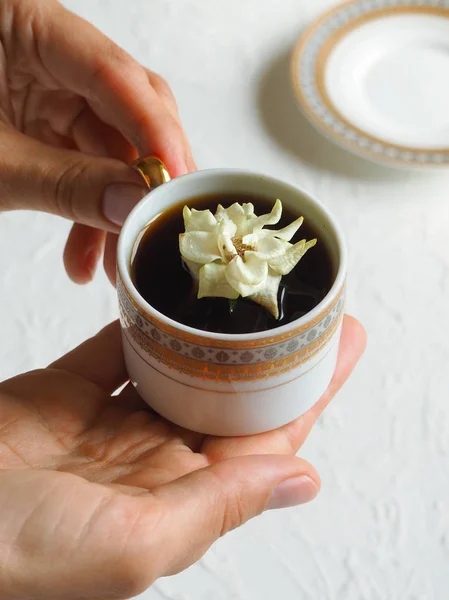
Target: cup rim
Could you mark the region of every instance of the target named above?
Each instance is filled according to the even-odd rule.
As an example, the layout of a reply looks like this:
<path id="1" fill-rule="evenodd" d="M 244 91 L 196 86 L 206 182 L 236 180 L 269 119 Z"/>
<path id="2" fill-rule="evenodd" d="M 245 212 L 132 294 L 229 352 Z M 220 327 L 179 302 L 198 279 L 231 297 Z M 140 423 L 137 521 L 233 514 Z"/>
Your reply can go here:
<path id="1" fill-rule="evenodd" d="M 206 169 L 187 174 L 173 179 L 152 191 L 137 204 L 129 214 L 122 227 L 119 237 L 117 252 L 117 269 L 122 282 L 126 290 L 132 297 L 133 301 L 143 313 L 147 313 L 168 326 L 183 333 L 192 335 L 213 341 L 237 342 L 246 341 L 255 341 L 284 335 L 305 325 L 327 310 L 343 288 L 346 279 L 347 259 L 347 249 L 343 234 L 338 223 L 331 212 L 309 192 L 300 186 L 265 174 L 243 169 L 221 168 L 217 169 Z M 332 226 L 339 253 L 339 261 L 337 273 L 332 287 L 320 303 L 313 309 L 301 317 L 285 325 L 272 329 L 254 333 L 240 334 L 225 334 L 202 330 L 185 325 L 167 316 L 156 309 L 143 298 L 135 286 L 131 278 L 128 266 L 129 257 L 125 256 L 125 245 L 128 234 L 127 230 L 131 223 L 142 208 L 149 200 L 149 194 L 153 195 L 163 188 L 179 186 L 187 178 L 194 179 L 202 176 L 225 175 L 230 177 L 246 175 L 250 177 L 257 177 L 292 188 L 296 192 L 304 196 L 324 213 Z"/>

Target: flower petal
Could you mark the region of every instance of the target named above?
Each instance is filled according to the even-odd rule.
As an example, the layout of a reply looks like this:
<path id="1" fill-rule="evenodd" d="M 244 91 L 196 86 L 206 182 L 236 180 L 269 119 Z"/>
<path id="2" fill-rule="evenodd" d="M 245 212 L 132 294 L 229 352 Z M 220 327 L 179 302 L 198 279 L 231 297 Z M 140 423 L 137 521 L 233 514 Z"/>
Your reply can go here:
<path id="1" fill-rule="evenodd" d="M 217 207 L 216 211 L 215 216 L 218 222 L 219 222 L 225 218 L 228 219 L 227 213 L 223 206 L 220 204 L 218 204 Z"/>
<path id="2" fill-rule="evenodd" d="M 225 264 L 229 263 L 237 254 L 236 249 L 232 240 L 236 232 L 236 225 L 232 221 L 224 220 L 219 223 L 217 230 L 217 243 L 222 259 Z"/>
<path id="3" fill-rule="evenodd" d="M 184 264 L 185 264 L 189 271 L 192 277 L 195 281 L 199 281 L 199 273 L 202 266 L 202 265 L 191 261 L 186 259 L 183 259 Z"/>
<path id="4" fill-rule="evenodd" d="M 229 213 L 229 209 L 230 208 L 226 209 L 220 204 L 219 204 L 216 211 L 215 216 L 218 223 L 220 223 L 224 221 L 232 221 L 232 219 Z"/>
<path id="5" fill-rule="evenodd" d="M 259 239 L 259 234 L 254 233 L 246 236 L 242 240 L 244 244 L 253 247 L 259 258 L 267 260 L 281 255 L 288 251 L 291 246 L 289 242 L 270 236 L 263 236 Z"/>
<path id="6" fill-rule="evenodd" d="M 231 238 L 235 236 L 237 229 L 236 224 L 230 220 L 226 219 L 218 222 L 217 231 L 218 236 L 225 236 Z"/>
<path id="7" fill-rule="evenodd" d="M 272 210 L 269 214 L 258 217 L 254 221 L 252 232 L 260 231 L 264 226 L 277 224 L 281 218 L 282 214 L 282 205 L 281 200 L 277 199 L 274 206 Z"/>
<path id="8" fill-rule="evenodd" d="M 212 232 L 216 229 L 217 223 L 216 219 L 210 210 L 205 210 L 199 211 L 195 209 L 189 210 L 190 214 L 186 222 L 187 213 L 184 208 L 183 214 L 186 232 L 197 231 L 201 231 Z"/>
<path id="9" fill-rule="evenodd" d="M 235 257 L 226 267 L 226 277 L 230 285 L 244 297 L 251 295 L 259 291 L 263 286 L 268 273 L 268 266 L 266 261 L 261 259 L 253 252 L 246 252 L 244 261 L 240 256 Z"/>
<path id="10" fill-rule="evenodd" d="M 224 235 L 218 236 L 218 246 L 221 256 L 222 260 L 224 264 L 228 264 L 237 254 L 236 249 L 232 241 L 232 239 Z"/>
<path id="11" fill-rule="evenodd" d="M 250 297 L 251 300 L 260 305 L 270 312 L 274 317 L 275 319 L 279 319 L 278 292 L 282 277 L 283 276 L 277 274 L 270 269 L 264 287 L 258 292 Z"/>
<path id="12" fill-rule="evenodd" d="M 238 203 L 235 203 L 229 207 L 226 211 L 228 215 L 229 218 L 237 225 L 242 221 L 246 219 L 246 216 L 245 211 L 242 206 Z"/>
<path id="13" fill-rule="evenodd" d="M 242 206 L 244 211 L 247 218 L 253 216 L 254 216 L 254 205 L 251 203 L 244 203 Z"/>
<path id="14" fill-rule="evenodd" d="M 217 221 L 227 220 L 228 219 L 235 223 L 237 227 L 250 216 L 254 214 L 254 206 L 250 203 L 246 203 L 242 205 L 236 202 L 226 209 L 224 209 L 222 205 L 218 205 L 216 213 L 216 217 Z"/>
<path id="15" fill-rule="evenodd" d="M 194 280 L 199 286 L 198 297 L 219 297 L 236 299 L 240 296 L 247 297 L 265 308 L 278 320 L 279 316 L 278 295 L 282 276 L 290 273 L 307 251 L 316 244 L 316 240 L 309 241 L 303 240 L 294 245 L 289 243 L 303 223 L 302 217 L 278 231 L 263 227 L 278 224 L 282 215 L 282 203 L 277 199 L 270 213 L 259 217 L 254 212 L 254 205 L 250 203 L 241 204 L 235 203 L 226 209 L 219 205 L 214 216 L 210 211 L 198 211 L 184 206 L 183 214 L 186 232 L 180 236 L 179 241 L 182 257 Z"/>
<path id="16" fill-rule="evenodd" d="M 236 299 L 239 297 L 239 293 L 230 286 L 226 278 L 226 266 L 213 263 L 203 265 L 199 272 L 199 285 L 198 298 L 211 297 L 219 297 L 223 298 Z"/>
<path id="17" fill-rule="evenodd" d="M 278 274 L 283 275 L 290 273 L 309 249 L 316 245 L 317 241 L 316 239 L 307 242 L 303 240 L 294 245 L 292 245 L 288 251 L 284 254 L 268 261 L 270 268 Z"/>
<path id="18" fill-rule="evenodd" d="M 185 230 L 188 228 L 191 217 L 191 210 L 185 205 L 183 209 L 183 215 Z"/>
<path id="19" fill-rule="evenodd" d="M 273 233 L 274 236 L 285 241 L 290 242 L 293 237 L 299 229 L 303 223 L 304 219 L 302 216 L 295 221 L 281 230 L 275 231 Z"/>
<path id="20" fill-rule="evenodd" d="M 183 258 L 197 263 L 204 264 L 214 261 L 221 258 L 217 243 L 217 238 L 215 232 L 191 231 L 179 236 L 180 251 Z"/>
<path id="21" fill-rule="evenodd" d="M 248 234 L 248 233 L 252 232 L 253 225 L 257 219 L 257 217 L 254 212 L 254 205 L 250 203 L 244 203 L 242 206 L 245 214 L 245 218 L 243 220 L 239 221 L 237 229 L 236 236 L 241 238 Z"/>

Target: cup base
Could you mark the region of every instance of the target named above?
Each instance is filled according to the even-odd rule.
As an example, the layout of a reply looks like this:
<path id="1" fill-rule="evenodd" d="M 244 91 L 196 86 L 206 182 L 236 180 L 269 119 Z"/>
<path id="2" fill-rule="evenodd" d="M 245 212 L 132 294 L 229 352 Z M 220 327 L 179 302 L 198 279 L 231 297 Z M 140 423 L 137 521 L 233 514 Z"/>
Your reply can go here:
<path id="1" fill-rule="evenodd" d="M 259 434 L 273 430 L 287 424 L 300 417 L 316 404 L 327 388 L 332 378 L 337 361 L 339 332 L 318 358 L 317 362 L 311 360 L 310 369 L 290 381 L 280 383 L 273 379 L 271 388 L 250 392 L 218 392 L 185 385 L 154 369 L 136 353 L 125 336 L 123 336 L 125 358 L 130 378 L 139 394 L 152 409 L 166 419 L 179 426 L 202 434 L 218 436 L 233 437 Z"/>

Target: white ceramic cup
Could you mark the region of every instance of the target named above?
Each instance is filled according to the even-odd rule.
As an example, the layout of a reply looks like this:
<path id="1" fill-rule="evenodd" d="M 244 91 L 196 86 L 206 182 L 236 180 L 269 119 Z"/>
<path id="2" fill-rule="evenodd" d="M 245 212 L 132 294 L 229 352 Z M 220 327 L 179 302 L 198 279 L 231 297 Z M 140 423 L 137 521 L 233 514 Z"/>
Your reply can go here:
<path id="1" fill-rule="evenodd" d="M 321 204 L 300 188 L 273 178 L 241 170 L 216 169 L 196 172 L 167 182 L 150 192 L 131 212 L 122 229 L 118 247 L 118 272 L 117 283 L 125 359 L 129 375 L 139 394 L 157 413 L 176 424 L 201 433 L 222 436 L 237 436 L 261 433 L 287 424 L 309 410 L 319 399 L 330 383 L 336 364 L 343 314 L 347 257 L 343 236 L 333 218 Z M 226 335 L 198 330 L 182 325 L 156 310 L 141 297 L 132 282 L 130 268 L 137 241 L 151 220 L 172 205 L 197 197 L 214 193 L 247 194 L 281 200 L 284 206 L 307 219 L 330 251 L 336 278 L 329 293 L 315 309 L 296 321 L 273 330 L 243 335 Z"/>

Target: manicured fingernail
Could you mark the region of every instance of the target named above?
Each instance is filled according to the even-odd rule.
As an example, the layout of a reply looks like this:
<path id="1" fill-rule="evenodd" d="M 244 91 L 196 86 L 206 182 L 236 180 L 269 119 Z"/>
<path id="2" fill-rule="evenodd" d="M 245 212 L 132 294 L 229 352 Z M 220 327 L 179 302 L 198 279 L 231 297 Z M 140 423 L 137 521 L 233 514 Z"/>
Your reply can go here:
<path id="1" fill-rule="evenodd" d="M 103 211 L 105 216 L 108 220 L 116 225 L 121 226 L 124 222 L 130 212 L 134 207 L 148 192 L 148 190 L 138 185 L 122 183 L 114 183 L 106 186 L 103 197 Z"/>
<path id="2" fill-rule="evenodd" d="M 310 478 L 306 476 L 299 476 L 288 479 L 280 484 L 274 491 L 266 507 L 266 510 L 278 509 L 291 507 L 307 503 L 313 500 L 319 492 L 319 488 L 315 482 Z"/>

